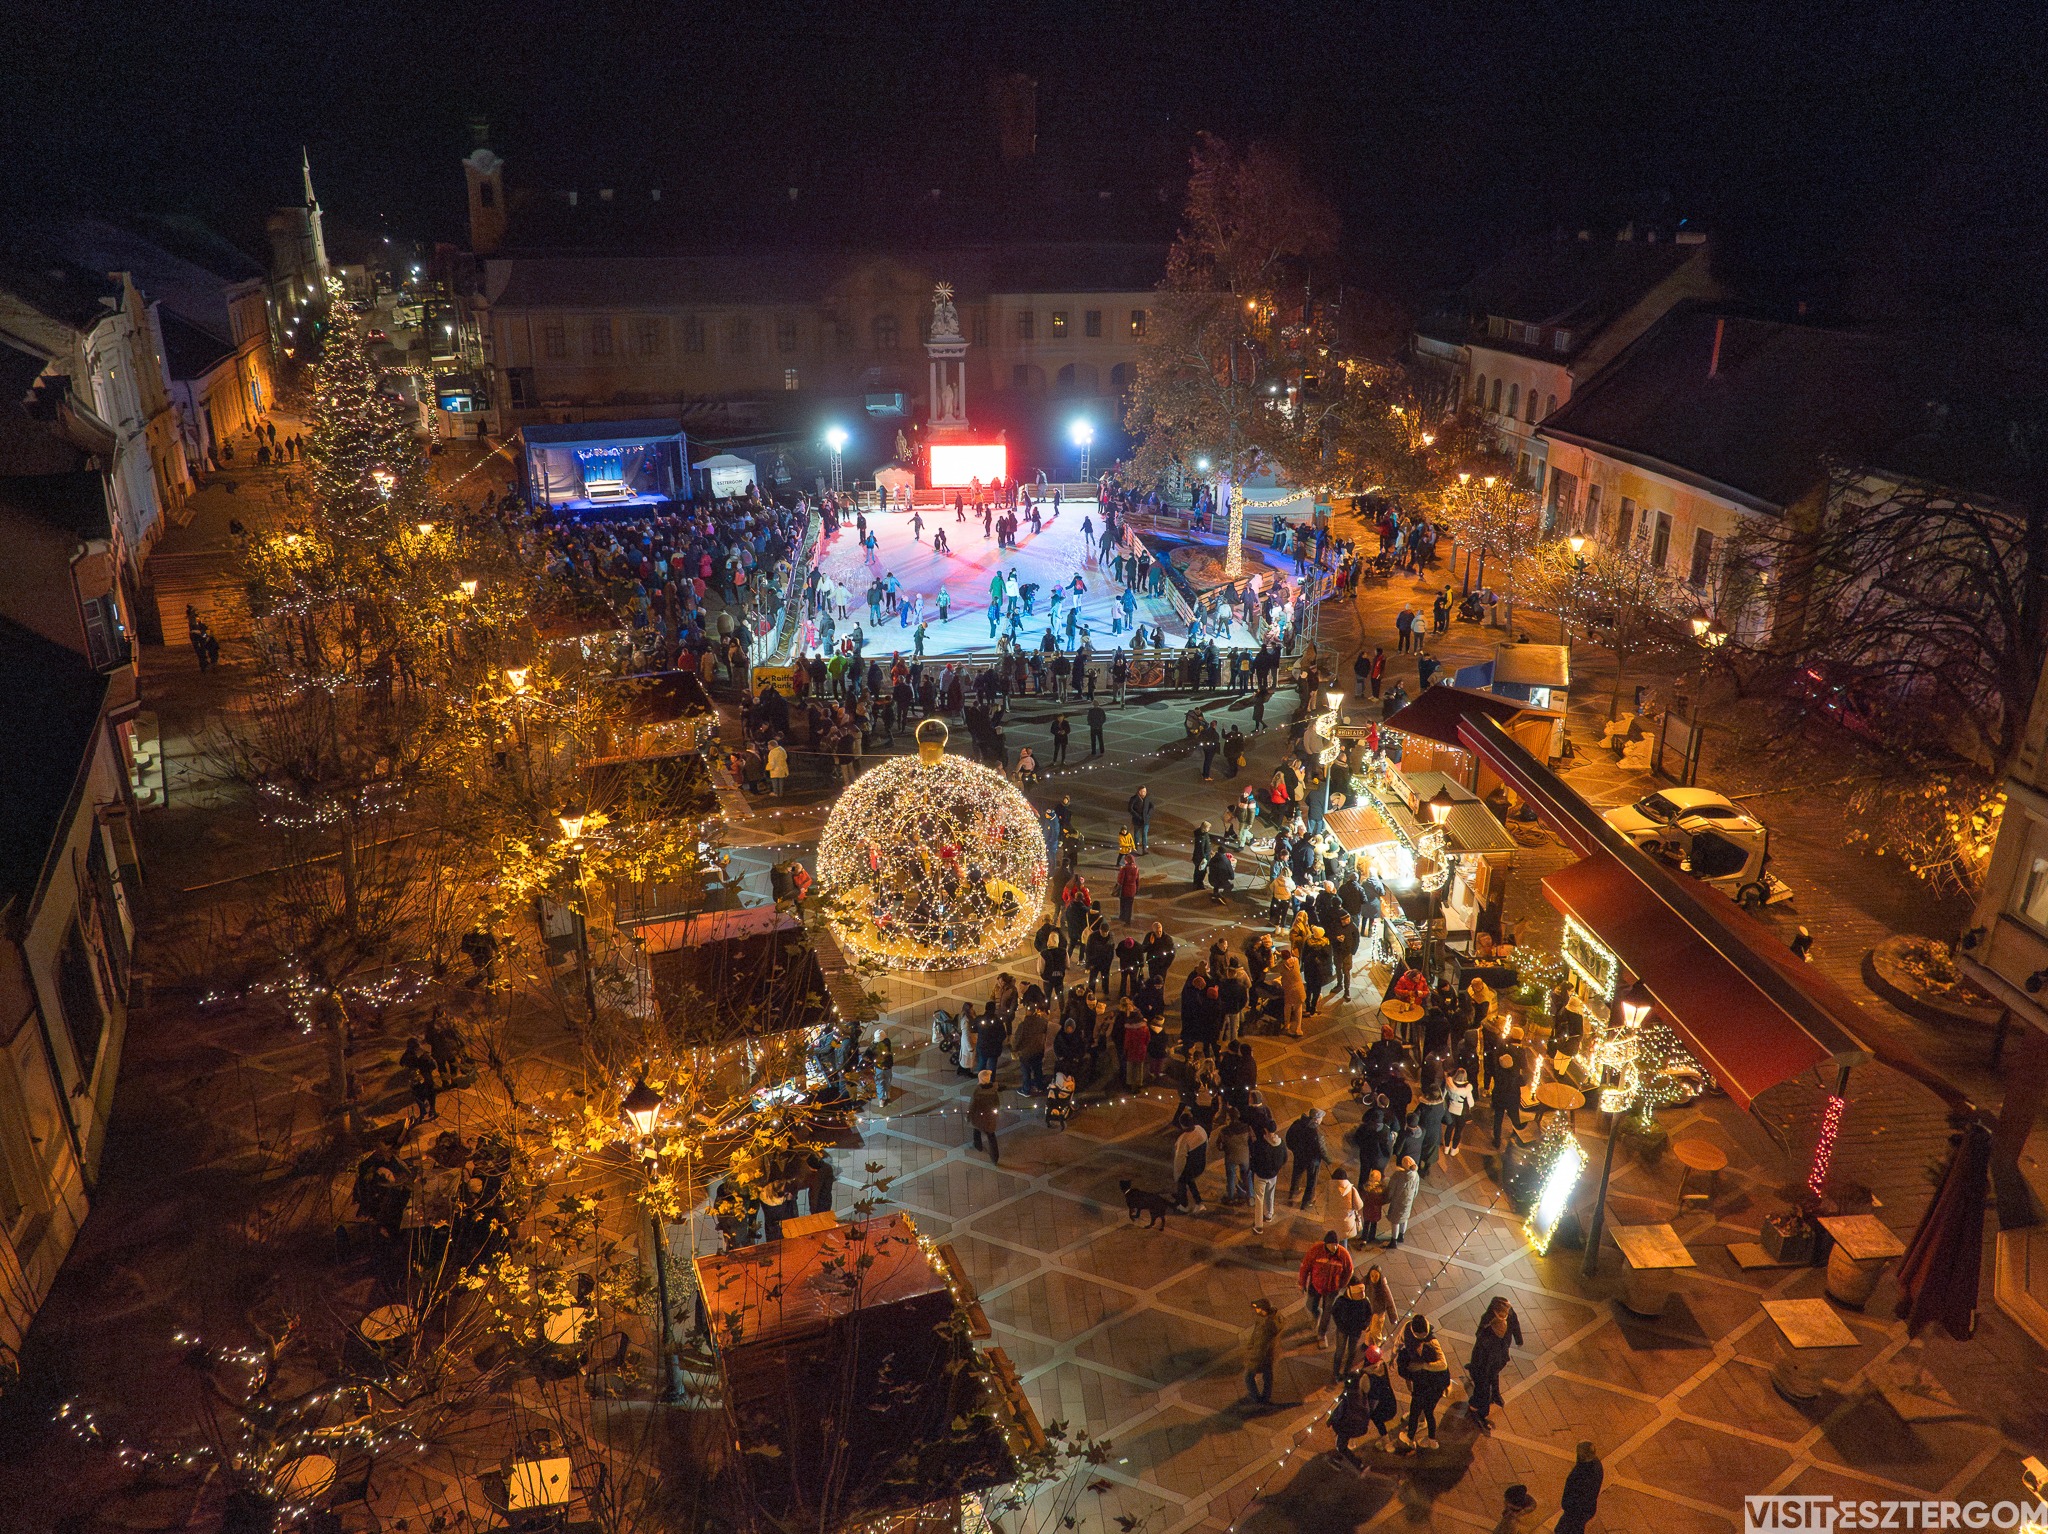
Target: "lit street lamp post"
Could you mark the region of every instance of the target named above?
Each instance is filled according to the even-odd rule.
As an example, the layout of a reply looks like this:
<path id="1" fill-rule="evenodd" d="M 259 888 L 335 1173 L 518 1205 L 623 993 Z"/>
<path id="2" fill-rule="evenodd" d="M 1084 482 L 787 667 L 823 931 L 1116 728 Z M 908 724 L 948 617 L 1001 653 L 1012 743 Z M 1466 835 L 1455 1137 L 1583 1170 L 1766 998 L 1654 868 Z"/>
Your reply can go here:
<path id="1" fill-rule="evenodd" d="M 572 907 L 589 1022 L 596 1023 L 597 1009 L 591 953 L 588 939 L 586 901 L 583 877 L 581 832 L 586 817 L 581 810 L 572 810 L 557 817 L 562 830 L 571 845 L 571 871 L 576 893 Z"/>
<path id="2" fill-rule="evenodd" d="M 659 1401 L 670 1404 L 680 1399 L 682 1394 L 669 1293 L 667 1244 L 659 1211 L 650 1207 L 659 1313 L 657 1328 Z M 653 1139 L 664 1101 L 641 1076 L 622 1103 L 622 1111 L 640 1138 L 640 1150 L 644 1169 L 651 1180 L 655 1165 Z"/>
<path id="3" fill-rule="evenodd" d="M 1607 1115 L 1607 1139 L 1593 1215 L 1588 1229 L 1582 1274 L 1590 1279 L 1598 1270 L 1600 1243 L 1603 1235 L 1605 1210 L 1620 1116 L 1633 1105 L 1625 1104 Z M 1654 1004 L 1648 992 L 1639 981 L 1617 997 L 1615 1009 L 1620 1012 L 1623 1024 L 1632 1030 L 1639 1030 L 1648 1018 Z"/>
<path id="4" fill-rule="evenodd" d="M 1686 783 L 1690 785 L 1696 781 L 1700 750 L 1700 719 L 1706 675 L 1716 653 L 1729 637 L 1728 630 L 1704 616 L 1696 616 L 1691 621 L 1692 632 L 1701 649 L 1701 660 L 1695 676 L 1692 704 L 1688 726 Z"/>

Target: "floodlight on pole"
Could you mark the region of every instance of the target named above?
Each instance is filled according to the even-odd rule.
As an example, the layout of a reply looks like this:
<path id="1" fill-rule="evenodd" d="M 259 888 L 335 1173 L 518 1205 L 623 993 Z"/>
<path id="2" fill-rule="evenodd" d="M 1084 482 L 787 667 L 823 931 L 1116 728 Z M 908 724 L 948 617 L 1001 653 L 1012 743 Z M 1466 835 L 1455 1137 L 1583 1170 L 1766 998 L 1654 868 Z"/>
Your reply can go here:
<path id="1" fill-rule="evenodd" d="M 834 492 L 843 491 L 843 467 L 842 454 L 849 440 L 849 433 L 841 426 L 833 425 L 825 432 L 825 440 L 831 454 L 831 484 Z"/>
<path id="2" fill-rule="evenodd" d="M 1083 481 L 1090 479 L 1090 451 L 1094 435 L 1094 429 L 1091 423 L 1085 419 L 1078 419 L 1070 426 L 1070 435 L 1073 441 L 1080 449 L 1080 476 Z"/>

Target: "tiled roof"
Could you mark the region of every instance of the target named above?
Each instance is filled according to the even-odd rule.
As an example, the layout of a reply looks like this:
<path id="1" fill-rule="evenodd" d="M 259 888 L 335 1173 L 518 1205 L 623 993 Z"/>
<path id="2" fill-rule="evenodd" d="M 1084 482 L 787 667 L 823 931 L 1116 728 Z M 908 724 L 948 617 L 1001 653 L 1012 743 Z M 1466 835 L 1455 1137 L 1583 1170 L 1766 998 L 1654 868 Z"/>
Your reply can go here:
<path id="1" fill-rule="evenodd" d="M 1907 473 L 1966 478 L 1987 491 L 2005 471 L 1997 438 L 2001 367 L 1989 350 L 1955 334 L 1876 333 L 1758 319 L 1704 307 L 1680 307 L 1651 329 L 1544 422 L 1540 432 L 1727 495 L 1758 510 L 1780 510 L 1813 489 L 1831 456 Z"/>
<path id="2" fill-rule="evenodd" d="M 1607 322 L 1621 315 L 1691 260 L 1705 258 L 1704 244 L 1666 241 L 1595 239 L 1576 240 L 1554 239 L 1522 246 L 1478 273 L 1421 324 L 1422 333 L 1439 339 L 1564 360 L 1582 350 Z M 1539 342 L 1525 343 L 1515 335 L 1490 335 L 1486 326 L 1489 316 L 1543 329 Z M 1569 345 L 1561 351 L 1554 344 L 1558 330 L 1570 331 Z"/>

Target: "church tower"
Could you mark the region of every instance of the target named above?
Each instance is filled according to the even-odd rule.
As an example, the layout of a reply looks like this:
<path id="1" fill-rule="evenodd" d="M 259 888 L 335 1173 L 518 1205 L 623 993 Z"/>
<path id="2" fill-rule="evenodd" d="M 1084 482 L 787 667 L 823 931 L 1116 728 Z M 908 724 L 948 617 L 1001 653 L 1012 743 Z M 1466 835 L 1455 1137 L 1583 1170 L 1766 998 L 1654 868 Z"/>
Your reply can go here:
<path id="1" fill-rule="evenodd" d="M 489 257 L 502 246 L 506 227 L 503 181 L 504 162 L 488 147 L 479 144 L 463 161 L 467 182 L 469 222 L 472 253 L 478 257 Z"/>
<path id="2" fill-rule="evenodd" d="M 329 274 L 327 255 L 325 250 L 322 214 L 311 180 L 309 152 L 302 145 L 302 178 L 305 219 L 302 256 L 303 264 L 317 275 L 323 290 Z"/>

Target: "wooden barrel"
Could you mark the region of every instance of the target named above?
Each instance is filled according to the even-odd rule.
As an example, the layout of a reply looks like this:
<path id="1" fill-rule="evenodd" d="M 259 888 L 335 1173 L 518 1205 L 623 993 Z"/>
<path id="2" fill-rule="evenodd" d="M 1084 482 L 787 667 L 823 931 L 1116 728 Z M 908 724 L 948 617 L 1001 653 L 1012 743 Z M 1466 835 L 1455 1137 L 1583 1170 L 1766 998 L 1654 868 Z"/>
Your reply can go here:
<path id="1" fill-rule="evenodd" d="M 1886 1266 L 1886 1261 L 1882 1259 L 1860 1262 L 1848 1256 L 1838 1242 L 1831 1248 L 1826 1267 L 1826 1291 L 1830 1297 L 1847 1306 L 1860 1309 L 1868 1302 Z"/>

